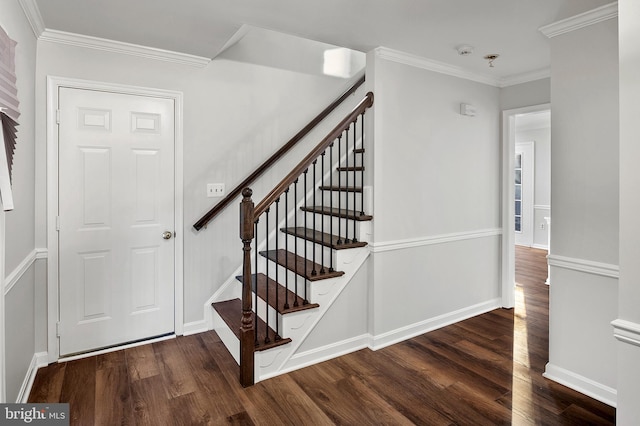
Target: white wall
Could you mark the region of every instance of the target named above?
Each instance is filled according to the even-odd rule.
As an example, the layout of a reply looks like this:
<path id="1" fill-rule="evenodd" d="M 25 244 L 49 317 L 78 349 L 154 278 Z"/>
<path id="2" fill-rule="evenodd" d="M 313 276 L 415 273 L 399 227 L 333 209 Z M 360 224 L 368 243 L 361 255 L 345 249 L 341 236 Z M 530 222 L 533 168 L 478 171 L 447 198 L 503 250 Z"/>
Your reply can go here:
<path id="1" fill-rule="evenodd" d="M 620 252 L 619 307 L 618 318 L 625 323 L 616 322 L 616 334 L 621 336 L 618 346 L 618 394 L 617 417 L 618 425 L 635 424 L 640 417 L 640 406 L 637 399 L 640 394 L 640 318 L 640 265 L 640 223 L 637 218 L 640 207 L 640 173 L 637 163 L 640 153 L 637 125 L 640 108 L 638 101 L 640 97 L 640 25 L 640 3 L 635 0 L 620 0 L 619 4 L 620 104 Z"/>
<path id="2" fill-rule="evenodd" d="M 461 317 L 497 306 L 500 295 L 500 176 L 499 89 L 494 87 L 404 64 L 389 58 L 380 49 L 368 54 L 367 69 L 369 89 L 375 92 L 374 116 L 373 189 L 373 256 L 371 261 L 370 330 L 378 347 L 445 324 Z M 462 102 L 474 105 L 479 113 L 474 117 L 459 115 L 459 106 Z"/>
<path id="3" fill-rule="evenodd" d="M 205 197 L 206 183 L 224 182 L 230 190 L 328 104 L 349 85 L 346 80 L 326 76 L 295 72 L 280 68 L 274 68 L 222 59 L 213 60 L 205 69 L 125 55 L 40 41 L 38 48 L 38 97 L 39 119 L 38 152 L 41 164 L 45 164 L 45 82 L 48 75 L 181 91 L 184 95 L 184 227 L 185 244 L 184 263 L 184 319 L 186 323 L 202 321 L 205 302 L 241 263 L 241 245 L 238 235 L 238 205 L 231 206 L 205 230 L 198 233 L 191 227 L 217 200 Z M 287 174 L 283 165 L 267 174 L 268 183 L 273 184 Z M 266 185 L 253 187 L 257 198 L 270 189 Z M 46 184 L 43 176 L 37 184 L 41 189 Z M 309 142 L 318 143 L 317 137 Z"/>
<path id="4" fill-rule="evenodd" d="M 534 141 L 535 156 L 534 165 L 534 202 L 533 210 L 534 216 L 533 243 L 535 247 L 544 248 L 548 247 L 548 232 L 546 222 L 544 218 L 550 216 L 550 187 L 551 189 L 550 175 L 551 131 L 550 127 L 531 129 L 521 129 L 518 125 L 518 119 L 516 116 L 516 128 L 515 139 L 516 143 Z"/>
<path id="5" fill-rule="evenodd" d="M 35 267 L 35 199 L 34 190 L 35 168 L 34 163 L 35 105 L 34 101 L 35 79 L 36 42 L 35 37 L 18 1 L 11 0 L 0 3 L 0 24 L 12 39 L 17 40 L 16 55 L 16 70 L 20 113 L 17 144 L 14 157 L 12 185 L 15 209 L 5 214 L 4 263 L 3 291 L 6 311 L 2 312 L 6 339 L 4 357 L 6 365 L 6 400 L 12 402 L 17 398 L 36 350 L 36 333 L 34 299 L 35 289 L 45 287 L 43 282 L 36 282 Z"/>
<path id="6" fill-rule="evenodd" d="M 617 20 L 611 19 L 551 38 L 551 135 L 553 143 L 551 147 L 552 213 L 550 267 L 550 322 L 549 363 L 546 370 L 548 376 L 609 403 L 615 403 L 617 366 L 615 343 L 609 323 L 617 317 L 618 285 L 617 281 L 618 259 L 618 199 L 619 177 Z"/>
<path id="7" fill-rule="evenodd" d="M 502 88 L 500 91 L 500 106 L 502 110 L 506 110 L 538 105 L 546 104 L 550 102 L 550 78 L 545 78 Z"/>

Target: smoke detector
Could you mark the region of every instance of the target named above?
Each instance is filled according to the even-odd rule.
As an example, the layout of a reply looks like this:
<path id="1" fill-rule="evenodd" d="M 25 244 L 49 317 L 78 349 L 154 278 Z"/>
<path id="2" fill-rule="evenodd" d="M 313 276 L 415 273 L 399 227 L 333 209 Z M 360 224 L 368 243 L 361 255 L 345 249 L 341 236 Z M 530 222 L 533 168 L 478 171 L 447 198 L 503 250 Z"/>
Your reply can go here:
<path id="1" fill-rule="evenodd" d="M 456 49 L 459 55 L 463 56 L 467 56 L 472 54 L 474 49 L 472 46 L 466 45 L 461 45 L 457 47 L 456 48 Z"/>

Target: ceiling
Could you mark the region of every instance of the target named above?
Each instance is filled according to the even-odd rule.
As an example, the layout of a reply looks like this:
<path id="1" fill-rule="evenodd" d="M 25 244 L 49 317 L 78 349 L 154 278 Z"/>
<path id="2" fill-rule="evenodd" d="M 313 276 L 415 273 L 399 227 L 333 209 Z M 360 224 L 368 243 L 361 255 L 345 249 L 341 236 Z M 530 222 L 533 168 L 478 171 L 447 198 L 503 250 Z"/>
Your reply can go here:
<path id="1" fill-rule="evenodd" d="M 471 72 L 488 75 L 498 80 L 548 69 L 550 60 L 549 40 L 538 31 L 540 27 L 611 2 L 611 0 L 321 0 L 181 0 L 35 0 L 46 29 L 85 35 L 210 58 L 214 57 L 248 25 L 365 52 L 380 46 L 459 67 Z M 475 47 L 472 55 L 460 56 L 455 48 L 463 43 Z M 500 54 L 492 69 L 483 57 L 488 54 Z"/>

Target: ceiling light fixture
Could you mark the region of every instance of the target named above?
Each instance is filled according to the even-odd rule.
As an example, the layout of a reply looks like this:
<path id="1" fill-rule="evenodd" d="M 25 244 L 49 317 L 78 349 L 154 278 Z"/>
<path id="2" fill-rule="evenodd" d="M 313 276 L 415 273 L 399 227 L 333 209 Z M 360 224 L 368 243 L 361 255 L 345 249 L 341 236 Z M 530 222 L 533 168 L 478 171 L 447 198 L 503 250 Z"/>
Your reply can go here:
<path id="1" fill-rule="evenodd" d="M 497 54 L 489 54 L 484 56 L 484 59 L 488 61 L 489 65 L 489 67 L 494 67 L 493 62 L 501 55 Z"/>
<path id="2" fill-rule="evenodd" d="M 474 49 L 472 46 L 466 45 L 461 45 L 457 47 L 456 48 L 456 49 L 459 55 L 463 56 L 467 56 L 472 54 Z"/>

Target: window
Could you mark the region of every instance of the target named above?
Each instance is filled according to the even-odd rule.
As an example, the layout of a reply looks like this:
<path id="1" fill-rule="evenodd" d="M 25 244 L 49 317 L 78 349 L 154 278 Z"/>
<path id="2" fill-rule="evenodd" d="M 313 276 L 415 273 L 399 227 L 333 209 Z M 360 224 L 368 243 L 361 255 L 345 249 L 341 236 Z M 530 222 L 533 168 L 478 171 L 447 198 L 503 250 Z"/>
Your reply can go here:
<path id="1" fill-rule="evenodd" d="M 522 153 L 517 153 L 515 159 L 515 232 L 522 232 Z"/>

